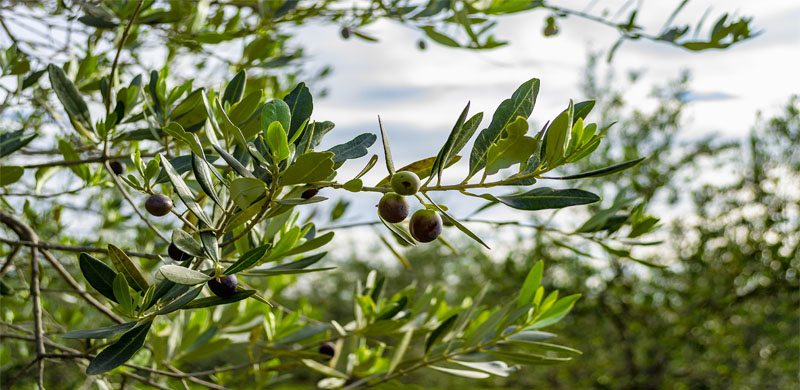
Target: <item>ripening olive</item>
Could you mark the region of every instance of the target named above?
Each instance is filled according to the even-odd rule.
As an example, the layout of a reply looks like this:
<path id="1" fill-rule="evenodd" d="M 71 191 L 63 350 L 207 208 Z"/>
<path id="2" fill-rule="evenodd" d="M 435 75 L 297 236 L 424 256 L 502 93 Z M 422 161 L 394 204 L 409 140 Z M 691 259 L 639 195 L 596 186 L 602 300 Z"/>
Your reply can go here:
<path id="1" fill-rule="evenodd" d="M 121 175 L 125 170 L 124 165 L 118 161 L 110 161 L 109 165 L 111 169 L 114 173 L 116 175 Z"/>
<path id="2" fill-rule="evenodd" d="M 184 261 L 192 258 L 192 256 L 184 252 L 172 243 L 170 243 L 167 248 L 169 257 L 176 261 Z"/>
<path id="3" fill-rule="evenodd" d="M 309 199 L 317 195 L 320 189 L 316 188 L 310 188 L 312 189 L 308 189 L 303 192 L 302 191 L 301 198 L 304 199 Z"/>
<path id="4" fill-rule="evenodd" d="M 435 211 L 424 209 L 415 212 L 412 216 L 410 222 L 410 233 L 417 241 L 424 242 L 429 242 L 435 240 L 440 234 L 442 230 L 442 219 Z"/>
<path id="5" fill-rule="evenodd" d="M 329 342 L 324 342 L 326 343 L 321 344 L 318 349 L 318 353 L 325 355 L 331 358 L 335 355 L 335 346 L 333 343 Z"/>
<path id="6" fill-rule="evenodd" d="M 414 172 L 406 171 L 399 172 L 396 172 L 391 178 L 391 184 L 393 191 L 401 195 L 414 195 L 419 189 L 421 185 L 420 179 Z"/>
<path id="7" fill-rule="evenodd" d="M 235 275 L 227 275 L 217 278 L 215 277 L 207 282 L 208 286 L 214 294 L 222 298 L 230 298 L 236 293 L 238 285 L 238 281 Z"/>
<path id="8" fill-rule="evenodd" d="M 167 214 L 172 210 L 173 206 L 172 200 L 168 197 L 162 194 L 156 194 L 149 197 L 145 203 L 145 207 L 149 213 L 155 216 L 163 216 Z"/>
<path id="9" fill-rule="evenodd" d="M 397 223 L 402 221 L 409 215 L 410 209 L 410 205 L 404 197 L 394 192 L 388 192 L 380 200 L 378 206 L 378 213 L 386 222 Z"/>

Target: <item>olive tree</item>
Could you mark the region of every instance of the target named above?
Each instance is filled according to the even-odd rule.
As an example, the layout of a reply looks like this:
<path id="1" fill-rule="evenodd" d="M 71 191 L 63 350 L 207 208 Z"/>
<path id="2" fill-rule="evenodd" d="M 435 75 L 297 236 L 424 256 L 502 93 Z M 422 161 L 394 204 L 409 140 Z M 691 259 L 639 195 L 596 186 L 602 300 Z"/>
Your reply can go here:
<path id="1" fill-rule="evenodd" d="M 514 294 L 499 302 L 481 302 L 484 293 L 448 304 L 443 289 L 411 285 L 390 293 L 385 280 L 373 272 L 351 287 L 352 316 L 324 322 L 308 315 L 314 308 L 287 308 L 276 293 L 293 285 L 298 274 L 336 271 L 324 264 L 326 246 L 336 233 L 318 228 L 313 218 L 301 219 L 301 211 L 328 199 L 320 194 L 333 192 L 374 193 L 384 234 L 378 236 L 403 261 L 396 244 L 414 246 L 438 240 L 443 224 L 451 225 L 488 249 L 485 243 L 433 198 L 440 192 L 451 192 L 520 210 L 556 209 L 595 203 L 601 197 L 574 185 L 555 189 L 538 183 L 547 179 L 567 182 L 614 174 L 642 163 L 642 157 L 560 177 L 554 170 L 584 159 L 600 146 L 609 127 L 590 122 L 595 101 L 563 102 L 564 110 L 537 131 L 527 123 L 538 97 L 540 79 L 530 78 L 503 100 L 480 131 L 484 113 L 470 114 L 469 102 L 458 115 L 438 154 L 396 168 L 392 157 L 388 133 L 378 117 L 376 132 L 362 134 L 343 144 L 327 146 L 324 137 L 335 124 L 313 116 L 313 76 L 303 82 L 302 51 L 288 45 L 288 26 L 305 22 L 338 23 L 343 38 L 375 39 L 362 29 L 378 19 L 391 19 L 417 28 L 436 44 L 469 49 L 489 49 L 503 44 L 490 34 L 500 15 L 537 10 L 548 12 L 544 35 L 555 35 L 557 18 L 577 15 L 620 30 L 621 40 L 643 38 L 696 50 L 723 48 L 751 37 L 748 19 L 718 19 L 707 41 L 685 40 L 689 28 L 669 25 L 655 36 L 636 24 L 636 11 L 623 23 L 539 2 L 499 1 L 374 1 L 352 7 L 333 1 L 305 4 L 295 1 L 139 1 L 24 3 L 2 6 L 0 23 L 12 44 L 2 52 L 2 75 L 14 84 L 5 89 L 4 120 L 16 129 L 0 134 L 2 201 L 0 221 L 15 238 L 2 238 L 9 254 L 2 266 L 4 340 L 2 352 L 13 364 L 3 370 L 4 384 L 37 382 L 39 387 L 96 382 L 102 388 L 118 383 L 159 388 L 267 386 L 285 380 L 283 373 L 323 375 L 318 387 L 353 389 L 397 384 L 395 379 L 422 368 L 470 378 L 511 375 L 516 366 L 553 364 L 569 360 L 578 351 L 551 341 L 556 335 L 542 330 L 564 318 L 580 295 L 561 296 L 542 287 L 543 263 L 534 263 Z M 61 217 L 65 212 L 110 232 L 104 241 L 64 232 Z M 64 39 L 55 44 L 15 34 L 12 26 L 36 20 Z M 216 54 L 213 45 L 237 41 L 245 45 L 239 58 Z M 383 158 L 387 177 L 372 185 L 361 180 Z M 469 174 L 451 183 L 443 173 L 463 158 Z M 163 64 L 156 70 L 142 66 L 157 47 L 165 50 Z M 218 90 L 203 78 L 224 69 L 224 86 Z M 651 218 L 635 220 L 638 237 L 655 228 Z M 353 178 L 337 174 L 345 163 L 363 167 Z M 186 59 L 194 59 L 193 76 L 171 74 L 184 68 Z M 27 162 L 29 155 L 60 156 L 44 162 Z M 59 360 L 94 377 L 52 363 Z M 380 136 L 382 153 L 369 154 Z M 610 250 L 614 237 L 597 240 Z M 65 50 L 73 58 L 58 61 Z M 5 282 L 13 274 L 20 282 Z"/>

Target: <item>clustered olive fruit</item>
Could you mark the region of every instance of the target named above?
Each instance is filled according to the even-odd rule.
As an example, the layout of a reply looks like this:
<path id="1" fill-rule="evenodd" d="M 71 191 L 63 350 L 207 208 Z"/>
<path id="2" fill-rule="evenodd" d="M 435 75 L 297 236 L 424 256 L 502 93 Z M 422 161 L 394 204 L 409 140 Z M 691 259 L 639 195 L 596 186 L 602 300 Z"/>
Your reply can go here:
<path id="1" fill-rule="evenodd" d="M 403 171 L 397 172 L 391 177 L 391 186 L 393 191 L 401 195 L 414 195 L 419 189 L 421 185 L 420 179 L 415 173 L 408 171 Z"/>
<path id="2" fill-rule="evenodd" d="M 208 281 L 207 283 L 212 292 L 216 295 L 222 298 L 230 298 L 236 293 L 238 285 L 238 281 L 235 275 L 226 275 L 219 278 L 215 277 Z"/>
<path id="3" fill-rule="evenodd" d="M 335 347 L 333 343 L 329 342 L 324 342 L 326 343 L 321 344 L 318 349 L 318 353 L 325 355 L 331 358 L 335 355 Z"/>
<path id="4" fill-rule="evenodd" d="M 309 199 L 317 195 L 320 189 L 316 188 L 310 188 L 301 193 L 301 198 L 304 199 Z"/>
<path id="5" fill-rule="evenodd" d="M 167 248 L 169 257 L 176 261 L 184 261 L 192 258 L 192 256 L 184 252 L 172 243 L 170 243 Z"/>
<path id="6" fill-rule="evenodd" d="M 393 223 L 398 223 L 404 220 L 409 214 L 410 210 L 410 206 L 405 197 L 393 192 L 388 192 L 380 200 L 378 206 L 378 213 L 385 221 Z"/>
<path id="7" fill-rule="evenodd" d="M 410 222 L 410 232 L 413 238 L 421 242 L 430 242 L 436 239 L 440 234 L 442 230 L 442 219 L 435 211 L 424 209 L 415 212 L 412 216 Z"/>
<path id="8" fill-rule="evenodd" d="M 114 173 L 116 175 L 120 175 L 125 172 L 124 171 L 125 169 L 123 164 L 118 161 L 110 161 L 109 165 L 111 169 Z"/>
<path id="9" fill-rule="evenodd" d="M 149 197 L 146 202 L 145 205 L 146 210 L 151 214 L 155 216 L 163 216 L 167 214 L 172 210 L 173 206 L 172 200 L 168 197 L 162 194 L 156 194 Z"/>

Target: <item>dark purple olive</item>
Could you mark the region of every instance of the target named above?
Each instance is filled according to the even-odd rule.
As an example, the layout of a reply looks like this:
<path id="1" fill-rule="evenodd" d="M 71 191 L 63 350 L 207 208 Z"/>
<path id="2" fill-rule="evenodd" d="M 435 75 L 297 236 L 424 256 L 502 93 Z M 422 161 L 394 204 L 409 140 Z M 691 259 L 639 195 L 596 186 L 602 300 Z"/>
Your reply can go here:
<path id="1" fill-rule="evenodd" d="M 386 222 L 397 223 L 403 221 L 409 214 L 410 210 L 410 206 L 405 197 L 393 192 L 388 192 L 380 200 L 378 206 L 378 213 Z"/>
<path id="2" fill-rule="evenodd" d="M 192 258 L 192 256 L 184 252 L 172 243 L 170 243 L 168 247 L 168 253 L 169 257 L 176 261 L 184 261 Z"/>
<path id="3" fill-rule="evenodd" d="M 125 169 L 124 165 L 118 161 L 110 161 L 109 165 L 112 171 L 113 171 L 115 175 L 120 175 L 124 173 Z"/>
<path id="4" fill-rule="evenodd" d="M 424 209 L 415 212 L 411 218 L 410 223 L 410 232 L 414 239 L 420 242 L 430 242 L 436 239 L 441 233 L 443 224 L 440 216 L 435 211 Z"/>
<path id="5" fill-rule="evenodd" d="M 420 39 L 417 43 L 419 49 L 421 50 L 425 50 L 426 48 L 426 43 L 425 41 Z"/>
<path id="6" fill-rule="evenodd" d="M 238 279 L 233 275 L 228 275 L 217 278 L 215 277 L 208 281 L 207 283 L 212 292 L 216 295 L 222 298 L 230 298 L 236 293 L 238 285 Z"/>
<path id="7" fill-rule="evenodd" d="M 421 181 L 416 173 L 408 171 L 403 171 L 397 172 L 391 177 L 391 186 L 393 191 L 401 195 L 414 195 L 419 189 L 421 185 Z"/>
<path id="8" fill-rule="evenodd" d="M 321 344 L 318 349 L 318 353 L 328 356 L 329 359 L 333 357 L 335 354 L 335 346 L 333 343 L 329 342 L 324 342 L 326 343 Z"/>
<path id="9" fill-rule="evenodd" d="M 315 196 L 319 193 L 319 189 L 317 188 L 310 188 L 312 189 L 308 189 L 303 192 L 302 191 L 301 198 L 304 199 L 309 199 Z"/>
<path id="10" fill-rule="evenodd" d="M 349 39 L 350 35 L 350 29 L 346 27 L 345 27 L 341 29 L 340 33 L 343 39 Z"/>
<path id="11" fill-rule="evenodd" d="M 149 197 L 145 203 L 145 207 L 149 213 L 155 216 L 163 216 L 167 214 L 171 211 L 173 207 L 173 203 L 171 199 L 164 195 L 160 194 L 156 194 Z"/>

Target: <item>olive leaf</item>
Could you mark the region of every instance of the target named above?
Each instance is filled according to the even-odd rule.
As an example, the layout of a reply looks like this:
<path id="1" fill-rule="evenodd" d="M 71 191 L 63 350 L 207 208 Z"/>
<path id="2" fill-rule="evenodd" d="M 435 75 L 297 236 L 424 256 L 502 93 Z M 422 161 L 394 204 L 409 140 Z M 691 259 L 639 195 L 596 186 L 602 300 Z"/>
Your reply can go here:
<path id="1" fill-rule="evenodd" d="M 122 335 L 119 340 L 99 353 L 90 363 L 86 370 L 87 375 L 97 375 L 111 370 L 125 363 L 143 346 L 152 323 L 150 320 L 133 328 Z"/>
<path id="2" fill-rule="evenodd" d="M 470 106 L 470 101 L 462 111 L 445 143 L 436 157 L 431 169 L 432 172 L 431 179 L 435 173 L 439 182 L 441 182 L 441 175 L 444 167 L 443 163 L 450 160 L 451 155 L 456 155 L 474 133 L 482 117 L 482 112 L 472 118 L 479 118 L 476 123 L 472 123 L 468 126 L 464 126 Z"/>
<path id="3" fill-rule="evenodd" d="M 104 296 L 114 302 L 117 302 L 116 298 L 113 291 L 113 281 L 117 274 L 113 269 L 101 261 L 86 253 L 79 254 L 79 266 L 84 277 L 90 285 Z"/>
<path id="4" fill-rule="evenodd" d="M 163 155 L 159 154 L 163 167 L 173 187 L 182 201 L 193 214 L 198 217 L 198 219 L 208 225 L 212 224 L 210 220 L 200 206 L 195 200 L 194 196 L 189 188 L 175 169 L 167 159 Z"/>
<path id="5" fill-rule="evenodd" d="M 149 284 L 144 276 L 139 269 L 128 256 L 126 253 L 119 248 L 111 244 L 108 244 L 108 253 L 113 265 L 118 271 L 126 276 L 133 283 L 132 287 L 136 290 L 142 292 L 147 291 Z"/>
<path id="6" fill-rule="evenodd" d="M 228 84 L 225 90 L 223 95 L 222 102 L 232 104 L 240 101 L 243 95 L 245 88 L 247 77 L 245 70 L 240 70 Z"/>
<path id="7" fill-rule="evenodd" d="M 365 133 L 357 136 L 353 139 L 343 144 L 337 145 L 327 150 L 334 153 L 333 161 L 337 164 L 342 163 L 347 160 L 359 158 L 366 155 L 368 152 L 367 148 L 374 144 L 377 139 L 376 135 L 369 133 Z"/>
<path id="8" fill-rule="evenodd" d="M 299 156 L 293 165 L 288 167 L 281 177 L 281 184 L 287 185 L 307 183 L 322 181 L 328 178 L 334 171 L 334 160 L 333 162 L 334 153 L 330 152 L 311 152 Z"/>
<path id="9" fill-rule="evenodd" d="M 175 283 L 189 286 L 207 282 L 211 277 L 201 272 L 177 265 L 165 265 L 160 267 L 158 271 L 165 278 Z"/>

